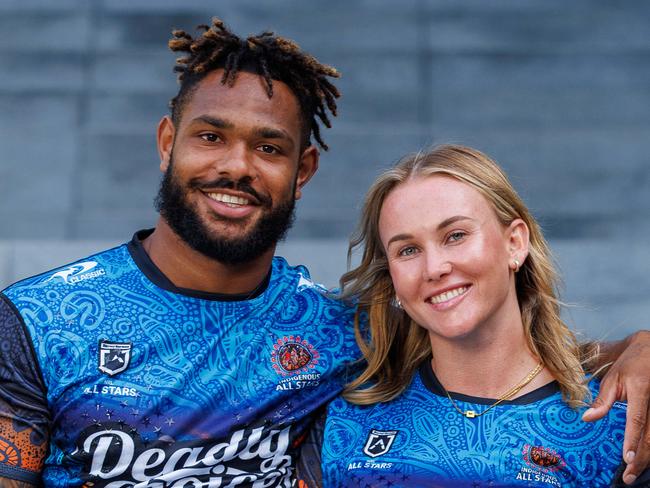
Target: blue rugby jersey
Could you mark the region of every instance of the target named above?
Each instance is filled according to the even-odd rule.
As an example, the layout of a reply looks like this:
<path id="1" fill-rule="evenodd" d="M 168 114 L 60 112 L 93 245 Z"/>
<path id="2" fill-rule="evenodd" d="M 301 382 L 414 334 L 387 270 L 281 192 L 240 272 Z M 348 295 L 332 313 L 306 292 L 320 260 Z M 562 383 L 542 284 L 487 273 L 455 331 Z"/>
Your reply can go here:
<path id="1" fill-rule="evenodd" d="M 164 277 L 147 256 L 137 236 L 132 242 L 13 285 L 0 294 L 0 325 L 5 329 L 1 348 L 12 353 L 0 355 L 0 419 L 0 476 L 38 483 L 30 451 L 50 443 L 42 474 L 46 486 L 131 487 L 146 488 L 252 486 L 290 486 L 295 451 L 317 408 L 337 395 L 347 380 L 351 364 L 360 356 L 351 328 L 353 310 L 327 296 L 324 289 L 313 283 L 304 267 L 291 267 L 281 258 L 274 258 L 267 286 L 256 298 L 233 300 L 205 293 L 178 289 Z M 19 436 L 28 431 L 29 440 Z"/>
<path id="2" fill-rule="evenodd" d="M 322 442 L 322 475 L 324 487 L 449 487 L 468 488 L 491 487 L 588 487 L 623 486 L 620 477 L 623 471 L 622 450 L 626 412 L 625 404 L 616 403 L 607 417 L 594 424 L 581 421 L 582 410 L 573 410 L 563 402 L 557 383 L 552 383 L 514 400 L 498 405 L 482 416 L 471 419 L 465 418 L 454 409 L 426 360 L 405 393 L 393 401 L 362 407 L 350 404 L 338 397 L 329 405 Z M 493 404 L 495 400 L 452 394 L 460 409 L 481 412 Z M 319 484 L 309 476 L 320 475 L 308 459 L 302 459 L 311 475 L 304 478 L 310 488 Z M 634 486 L 650 486 L 648 475 L 644 473 Z M 596 395 L 598 382 L 592 381 L 590 388 Z"/>

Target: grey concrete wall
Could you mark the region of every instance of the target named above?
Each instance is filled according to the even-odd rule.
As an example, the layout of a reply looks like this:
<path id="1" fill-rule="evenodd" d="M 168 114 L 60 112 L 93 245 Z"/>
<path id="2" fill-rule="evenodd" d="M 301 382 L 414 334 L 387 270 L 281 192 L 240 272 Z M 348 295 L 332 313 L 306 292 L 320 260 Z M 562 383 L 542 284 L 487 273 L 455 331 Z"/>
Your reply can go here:
<path id="1" fill-rule="evenodd" d="M 324 137 L 333 149 L 322 157 L 321 168 L 300 203 L 297 223 L 284 249 L 297 259 L 311 262 L 322 282 L 331 283 L 344 268 L 342 244 L 354 225 L 363 193 L 376 174 L 403 154 L 432 143 L 459 142 L 479 147 L 500 162 L 542 223 L 557 252 L 566 276 L 566 299 L 584 304 L 570 313 L 574 321 L 591 335 L 622 333 L 650 323 L 646 316 L 650 294 L 647 241 L 650 236 L 650 35 L 650 3 L 640 1 L 478 0 L 332 0 L 325 2 L 302 0 L 0 0 L 0 64 L 0 270 L 0 285 L 101 243 L 127 240 L 136 228 L 150 226 L 156 217 L 151 204 L 160 178 L 154 140 L 155 126 L 177 88 L 171 69 L 175 56 L 165 48 L 171 27 L 191 28 L 217 14 L 240 33 L 256 33 L 269 28 L 298 41 L 305 49 L 342 70 L 340 116 Z"/>

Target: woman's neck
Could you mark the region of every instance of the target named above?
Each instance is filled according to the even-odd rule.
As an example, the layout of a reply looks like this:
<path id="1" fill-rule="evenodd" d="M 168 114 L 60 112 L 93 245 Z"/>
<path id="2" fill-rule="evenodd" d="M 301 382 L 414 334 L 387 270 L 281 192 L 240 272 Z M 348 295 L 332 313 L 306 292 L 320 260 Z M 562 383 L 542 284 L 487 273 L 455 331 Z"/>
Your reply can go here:
<path id="1" fill-rule="evenodd" d="M 471 337 L 450 340 L 430 335 L 433 354 L 432 367 L 439 381 L 447 391 L 485 398 L 498 398 L 510 389 L 521 382 L 541 361 L 529 349 L 521 324 L 513 324 L 513 326 L 479 330 Z M 543 369 L 534 379 L 515 394 L 512 398 L 520 396 L 548 383 L 554 379 L 547 369 Z"/>

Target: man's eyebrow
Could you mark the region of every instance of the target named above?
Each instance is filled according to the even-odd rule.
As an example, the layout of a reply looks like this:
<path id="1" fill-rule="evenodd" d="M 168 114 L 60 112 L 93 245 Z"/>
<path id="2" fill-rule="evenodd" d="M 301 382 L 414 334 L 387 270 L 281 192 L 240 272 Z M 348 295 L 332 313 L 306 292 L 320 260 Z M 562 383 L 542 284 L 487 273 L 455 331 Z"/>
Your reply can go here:
<path id="1" fill-rule="evenodd" d="M 267 127 L 261 127 L 254 130 L 254 134 L 259 137 L 266 138 L 289 138 L 288 134 L 284 131 L 278 129 Z"/>
<path id="2" fill-rule="evenodd" d="M 234 127 L 232 123 L 220 118 L 206 115 L 201 115 L 192 120 L 192 123 L 201 122 L 208 124 L 216 128 L 223 129 L 230 129 Z"/>
<path id="3" fill-rule="evenodd" d="M 253 130 L 253 136 L 266 139 L 280 139 L 288 141 L 290 144 L 294 145 L 295 143 L 292 137 L 285 130 L 268 127 L 258 127 Z M 235 127 L 233 123 L 220 118 L 207 115 L 201 115 L 192 120 L 192 123 L 205 123 L 219 129 L 232 129 Z"/>

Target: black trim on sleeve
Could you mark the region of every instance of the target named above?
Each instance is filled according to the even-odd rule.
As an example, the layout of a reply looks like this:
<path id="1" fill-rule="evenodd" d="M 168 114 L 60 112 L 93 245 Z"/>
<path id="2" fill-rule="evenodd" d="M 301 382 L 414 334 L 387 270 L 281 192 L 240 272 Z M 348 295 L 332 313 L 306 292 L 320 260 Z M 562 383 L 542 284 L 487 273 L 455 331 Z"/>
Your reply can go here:
<path id="1" fill-rule="evenodd" d="M 228 294 L 212 293 L 184 288 L 178 287 L 171 282 L 154 263 L 149 256 L 142 245 L 142 241 L 152 233 L 155 229 L 145 229 L 135 233 L 132 239 L 127 246 L 129 253 L 138 267 L 152 283 L 161 288 L 175 293 L 205 300 L 218 301 L 244 301 L 253 299 L 263 294 L 266 290 L 270 281 L 271 275 L 271 268 L 262 282 L 258 285 L 252 293 L 234 294 Z"/>
<path id="2" fill-rule="evenodd" d="M 517 398 L 500 402 L 501 405 L 523 405 L 530 404 L 548 397 L 560 391 L 559 385 L 556 380 Z M 435 395 L 445 397 L 447 396 L 443 387 L 435 375 L 431 365 L 431 357 L 422 362 L 419 368 L 419 373 L 424 386 Z M 490 405 L 497 401 L 497 399 L 478 397 L 463 394 L 454 392 L 448 392 L 453 399 L 470 403 L 486 405 Z"/>
<path id="3" fill-rule="evenodd" d="M 40 486 L 41 479 L 40 475 L 34 473 L 23 469 L 3 464 L 0 464 L 0 486 L 2 486 L 2 479 L 3 477 L 14 481 L 25 482 L 35 486 Z"/>

